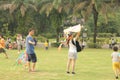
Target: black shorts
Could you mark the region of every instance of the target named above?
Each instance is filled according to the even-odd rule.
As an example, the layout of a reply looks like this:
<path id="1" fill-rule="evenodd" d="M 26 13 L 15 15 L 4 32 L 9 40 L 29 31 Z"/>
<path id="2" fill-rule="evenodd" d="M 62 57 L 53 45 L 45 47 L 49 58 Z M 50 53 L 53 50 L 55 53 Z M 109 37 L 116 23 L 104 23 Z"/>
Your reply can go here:
<path id="1" fill-rule="evenodd" d="M 6 52 L 4 48 L 0 48 L 0 53 L 5 53 Z"/>
<path id="2" fill-rule="evenodd" d="M 37 62 L 37 59 L 36 54 L 28 54 L 28 61 L 31 62 L 32 60 L 33 63 Z"/>

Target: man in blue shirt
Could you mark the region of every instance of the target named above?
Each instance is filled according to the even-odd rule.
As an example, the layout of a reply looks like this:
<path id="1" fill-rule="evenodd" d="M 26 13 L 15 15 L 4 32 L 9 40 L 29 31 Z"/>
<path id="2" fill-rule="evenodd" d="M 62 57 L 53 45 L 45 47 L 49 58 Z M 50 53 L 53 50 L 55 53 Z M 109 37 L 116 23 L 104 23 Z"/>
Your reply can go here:
<path id="1" fill-rule="evenodd" d="M 35 71 L 35 67 L 37 60 L 37 59 L 36 55 L 34 51 L 34 47 L 35 43 L 32 37 L 34 34 L 34 29 L 30 28 L 32 29 L 29 29 L 29 33 L 27 37 L 26 38 L 26 52 L 28 55 L 28 67 L 29 71 Z M 32 69 L 30 63 L 32 60 Z"/>

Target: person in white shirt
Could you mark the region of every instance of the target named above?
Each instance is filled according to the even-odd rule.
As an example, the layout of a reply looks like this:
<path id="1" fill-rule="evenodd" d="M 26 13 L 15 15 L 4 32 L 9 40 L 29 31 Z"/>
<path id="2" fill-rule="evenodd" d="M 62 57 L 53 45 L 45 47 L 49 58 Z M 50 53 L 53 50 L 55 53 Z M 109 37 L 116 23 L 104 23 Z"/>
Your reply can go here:
<path id="1" fill-rule="evenodd" d="M 112 58 L 112 64 L 113 68 L 116 78 L 117 80 L 118 78 L 118 76 L 120 72 L 120 59 L 119 55 L 118 48 L 117 46 L 114 46 L 113 49 L 114 52 L 111 54 Z"/>
<path id="2" fill-rule="evenodd" d="M 72 42 L 73 39 L 74 44 L 79 37 L 80 33 L 79 31 L 75 36 L 74 38 L 73 34 L 69 34 L 69 36 L 67 40 L 67 43 L 69 47 L 68 56 L 67 68 L 67 72 L 69 75 L 70 71 L 70 66 L 72 66 L 72 74 L 75 74 L 75 65 L 77 57 L 77 51 L 76 47 Z"/>

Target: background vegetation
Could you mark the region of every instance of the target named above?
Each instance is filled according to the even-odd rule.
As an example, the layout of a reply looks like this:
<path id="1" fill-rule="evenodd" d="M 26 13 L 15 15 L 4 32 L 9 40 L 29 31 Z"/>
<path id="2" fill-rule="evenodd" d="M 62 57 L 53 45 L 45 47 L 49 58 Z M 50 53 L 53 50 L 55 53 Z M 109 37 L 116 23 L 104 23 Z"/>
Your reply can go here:
<path id="1" fill-rule="evenodd" d="M 47 38 L 49 39 L 52 38 L 56 38 L 56 41 L 59 42 L 60 35 L 61 37 L 63 33 L 63 29 L 76 24 L 80 24 L 84 25 L 84 28 L 81 34 L 86 31 L 88 35 L 87 37 L 93 38 L 93 43 L 97 43 L 97 37 L 103 37 L 108 38 L 118 36 L 120 36 L 120 23 L 119 25 L 120 17 L 120 6 L 119 8 L 120 1 L 118 0 L 73 0 L 1 0 L 0 3 L 0 33 L 7 37 L 16 38 L 12 36 L 16 36 L 17 33 L 21 33 L 24 36 L 28 35 L 27 34 L 27 32 L 30 27 L 34 27 L 36 30 L 36 36 L 42 41 Z"/>

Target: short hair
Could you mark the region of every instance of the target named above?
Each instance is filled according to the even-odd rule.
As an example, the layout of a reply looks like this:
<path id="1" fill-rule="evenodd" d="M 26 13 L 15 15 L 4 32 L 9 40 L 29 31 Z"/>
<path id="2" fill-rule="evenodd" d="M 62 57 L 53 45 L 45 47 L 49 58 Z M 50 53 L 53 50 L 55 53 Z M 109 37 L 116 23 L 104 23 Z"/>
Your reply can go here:
<path id="1" fill-rule="evenodd" d="M 28 33 L 32 31 L 32 30 L 36 30 L 34 28 L 30 28 L 28 31 Z"/>
<path id="2" fill-rule="evenodd" d="M 116 46 L 114 46 L 113 49 L 114 51 L 118 51 L 118 47 Z"/>
<path id="3" fill-rule="evenodd" d="M 1 38 L 4 38 L 2 34 L 0 34 Z"/>

